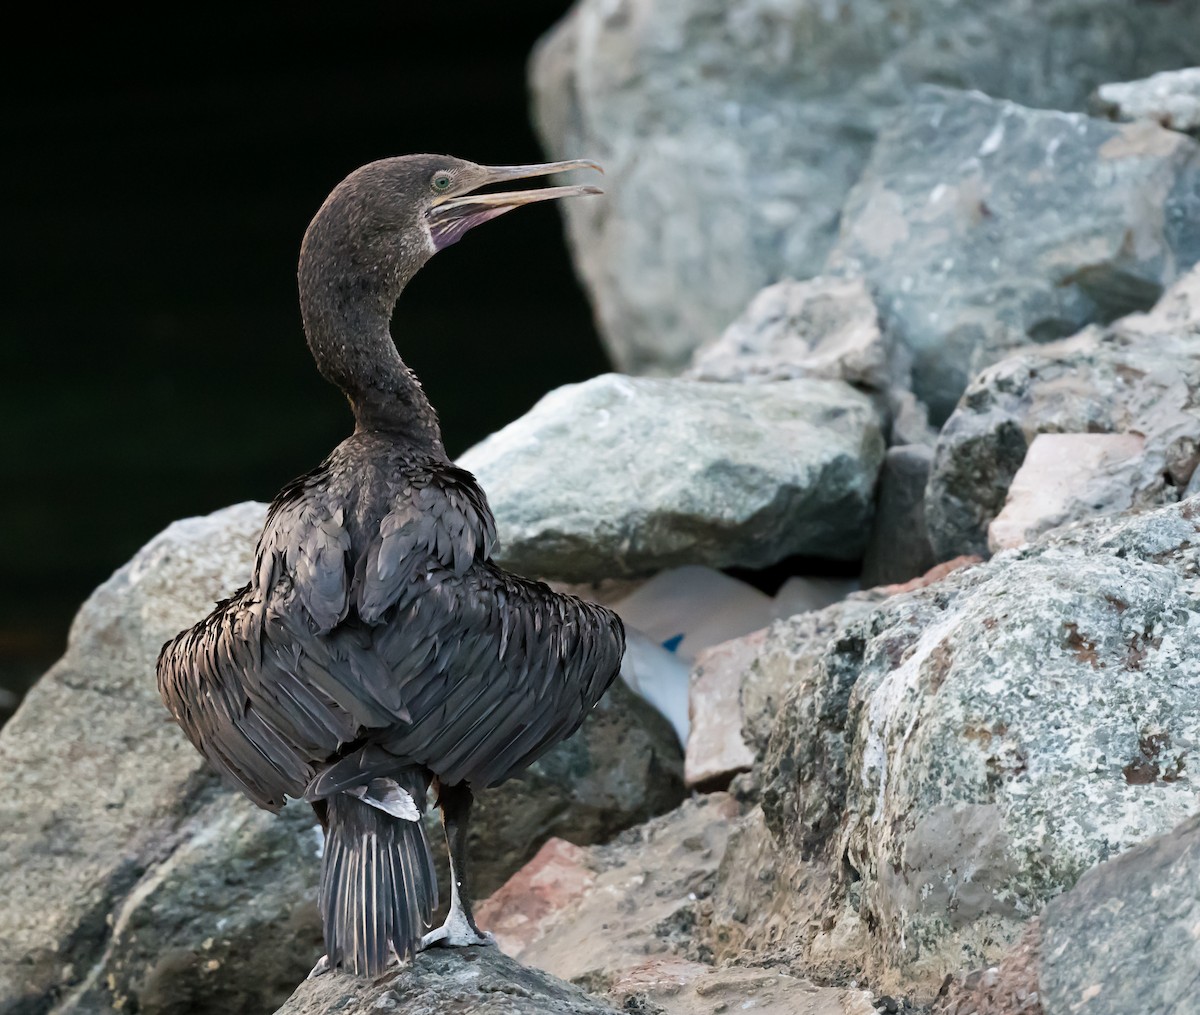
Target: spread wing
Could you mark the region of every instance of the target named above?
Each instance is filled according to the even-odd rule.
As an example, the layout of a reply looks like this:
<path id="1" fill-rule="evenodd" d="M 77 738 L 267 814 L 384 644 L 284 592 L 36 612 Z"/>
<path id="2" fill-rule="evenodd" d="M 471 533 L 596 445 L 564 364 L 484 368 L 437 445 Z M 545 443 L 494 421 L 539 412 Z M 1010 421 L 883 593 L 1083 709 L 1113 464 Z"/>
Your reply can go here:
<path id="1" fill-rule="evenodd" d="M 410 723 L 399 725 L 380 741 L 390 753 L 422 762 L 450 786 L 464 779 L 480 787 L 503 781 L 575 730 L 618 674 L 625 643 L 620 619 L 606 609 L 555 593 L 542 583 L 516 578 L 490 563 L 476 566 L 460 577 L 441 570 L 406 591 L 387 620 L 373 631 L 377 655 L 385 661 L 412 717 Z"/>
<path id="2" fill-rule="evenodd" d="M 396 491 L 379 523 L 366 531 L 356 528 L 354 500 L 327 496 L 320 472 L 295 482 L 273 503 L 258 551 L 255 580 L 198 625 L 165 645 L 158 664 L 159 691 L 196 748 L 259 805 L 278 810 L 286 797 L 313 796 L 313 779 L 342 760 L 339 779 L 372 750 L 426 766 L 448 783 L 487 785 L 501 781 L 575 730 L 616 676 L 625 644 L 620 622 L 611 612 L 503 572 L 488 559 L 495 544 L 494 523 L 485 499 L 468 473 L 446 466 L 419 474 Z"/>
<path id="3" fill-rule="evenodd" d="M 310 666 L 301 654 L 281 667 L 279 653 L 263 643 L 259 605 L 249 585 L 219 605 L 205 620 L 163 645 L 157 665 L 158 686 L 164 702 L 189 739 L 215 769 L 239 787 L 258 805 L 275 811 L 284 805 L 285 796 L 299 797 L 315 772 L 315 765 L 335 752 L 340 742 L 351 738 L 356 725 L 350 713 L 339 706 L 310 675 Z"/>

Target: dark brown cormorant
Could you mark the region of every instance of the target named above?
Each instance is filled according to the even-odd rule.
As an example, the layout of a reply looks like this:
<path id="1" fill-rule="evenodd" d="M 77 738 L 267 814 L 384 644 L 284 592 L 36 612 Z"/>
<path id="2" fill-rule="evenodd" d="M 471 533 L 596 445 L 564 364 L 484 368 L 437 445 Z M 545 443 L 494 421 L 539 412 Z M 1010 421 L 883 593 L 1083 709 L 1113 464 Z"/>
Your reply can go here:
<path id="1" fill-rule="evenodd" d="M 501 783 L 575 731 L 617 675 L 625 643 L 621 622 L 610 611 L 509 573 L 492 561 L 496 526 L 482 489 L 446 456 L 436 415 L 390 337 L 388 321 L 402 289 L 429 258 L 474 226 L 524 204 L 600 191 L 586 185 L 480 194 L 487 185 L 579 168 L 600 168 L 589 162 L 489 168 L 449 157 L 417 155 L 371 162 L 338 185 L 315 215 L 302 244 L 298 276 L 305 333 L 320 373 L 347 394 L 356 422 L 355 430 L 317 469 L 286 486 L 270 506 L 249 584 L 163 647 L 157 666 L 159 690 L 173 716 L 205 758 L 260 806 L 277 812 L 288 797 L 311 801 L 326 832 L 320 898 L 327 954 L 317 968 L 342 967 L 370 977 L 423 946 L 488 943 L 475 925 L 467 890 L 465 844 L 473 789 Z M 435 784 L 450 853 L 453 899 L 443 927 L 424 935 L 437 905 L 436 878 L 421 818 L 430 784 Z"/>

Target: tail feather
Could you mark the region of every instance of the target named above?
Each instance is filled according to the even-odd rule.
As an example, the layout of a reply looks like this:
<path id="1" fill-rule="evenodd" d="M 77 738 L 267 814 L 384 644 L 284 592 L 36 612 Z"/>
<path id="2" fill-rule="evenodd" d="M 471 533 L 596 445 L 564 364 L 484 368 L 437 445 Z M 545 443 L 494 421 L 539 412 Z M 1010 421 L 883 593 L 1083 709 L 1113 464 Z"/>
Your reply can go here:
<path id="1" fill-rule="evenodd" d="M 436 873 L 422 821 L 399 818 L 352 795 L 340 793 L 328 798 L 328 825 L 320 891 L 320 904 L 329 966 L 348 969 L 361 976 L 379 976 L 394 954 L 402 961 L 414 953 L 438 906 Z M 427 786 L 423 773 L 412 771 L 394 777 L 423 810 Z"/>

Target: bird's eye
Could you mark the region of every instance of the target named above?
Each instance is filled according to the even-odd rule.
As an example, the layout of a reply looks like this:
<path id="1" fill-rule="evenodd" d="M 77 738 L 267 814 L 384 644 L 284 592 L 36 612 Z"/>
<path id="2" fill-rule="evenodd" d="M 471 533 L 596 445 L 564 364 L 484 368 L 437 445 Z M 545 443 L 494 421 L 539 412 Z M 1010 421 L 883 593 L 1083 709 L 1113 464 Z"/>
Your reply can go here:
<path id="1" fill-rule="evenodd" d="M 450 188 L 451 182 L 450 174 L 442 172 L 435 175 L 432 182 L 433 187 L 436 191 L 443 192 Z"/>

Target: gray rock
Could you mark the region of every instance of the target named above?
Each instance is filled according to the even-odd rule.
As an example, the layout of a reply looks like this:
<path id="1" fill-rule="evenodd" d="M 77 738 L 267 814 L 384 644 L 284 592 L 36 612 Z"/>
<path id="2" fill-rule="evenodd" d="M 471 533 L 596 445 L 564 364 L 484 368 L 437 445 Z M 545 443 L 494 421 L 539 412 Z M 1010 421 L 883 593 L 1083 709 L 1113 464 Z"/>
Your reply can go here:
<path id="1" fill-rule="evenodd" d="M 610 374 L 551 392 L 526 415 L 463 454 L 459 464 L 478 475 L 500 524 L 500 559 L 518 571 L 572 582 L 638 574 L 691 563 L 725 566 L 763 567 L 795 553 L 850 560 L 860 555 L 869 520 L 875 479 L 884 446 L 871 400 L 842 382 L 800 378 L 766 385 L 631 378 Z"/>
<path id="2" fill-rule="evenodd" d="M 576 263 L 591 296 L 606 344 L 619 368 L 629 372 L 682 369 L 695 348 L 717 336 L 760 288 L 782 278 L 818 275 L 836 232 L 843 199 L 861 171 L 877 132 L 909 103 L 914 85 L 930 81 L 967 88 L 1039 107 L 1081 110 L 1099 83 L 1200 63 L 1200 40 L 1189 28 L 1193 1 L 1133 6 L 1123 0 L 966 0 L 950 5 L 930 0 L 844 0 L 836 4 L 788 0 L 580 0 L 535 51 L 530 69 L 536 122 L 545 147 L 557 157 L 597 157 L 608 170 L 607 198 L 564 207 Z"/>
<path id="3" fill-rule="evenodd" d="M 1194 930 L 1200 921 L 1200 817 L 1192 817 L 1174 830 L 1087 872 L 1071 891 L 1050 902 L 1043 916 L 1040 992 L 1045 1015 L 1124 1015 L 1133 1011 L 1184 1013 L 1196 1009 L 1196 971 L 1200 966 L 1200 943 Z"/>
<path id="4" fill-rule="evenodd" d="M 1035 436 L 1040 433 L 1135 433 L 1145 435 L 1144 455 L 1127 464 L 1113 489 L 1114 497 L 1087 506 L 1094 513 L 1175 501 L 1193 474 L 1200 454 L 1200 412 L 1194 404 L 1194 393 L 1200 386 L 1200 269 L 1194 269 L 1172 288 L 1152 313 L 1124 318 L 1103 331 L 1093 328 L 1067 341 L 1022 350 L 976 376 L 942 431 L 927 489 L 926 518 L 934 553 L 941 560 L 965 553 L 987 554 L 987 528 L 1003 507 L 1008 489 Z"/>
<path id="5" fill-rule="evenodd" d="M 380 1012 L 394 1012 L 398 1015 L 439 1015 L 450 1012 L 475 1015 L 612 1015 L 617 1009 L 552 976 L 509 958 L 493 947 L 435 949 L 419 954 L 410 966 L 372 982 L 341 973 L 326 974 L 301 984 L 276 1015 L 376 1015 Z"/>
<path id="6" fill-rule="evenodd" d="M 880 474 L 875 513 L 864 556 L 861 581 L 864 587 L 904 582 L 927 572 L 935 563 L 925 521 L 925 491 L 933 460 L 933 449 L 925 445 L 906 445 L 888 449 Z"/>
<path id="7" fill-rule="evenodd" d="M 1151 307 L 1166 287 L 1200 258 L 1200 144 L 1146 121 L 1120 126 L 1079 115 L 1034 110 L 981 95 L 926 87 L 882 134 L 861 179 L 847 198 L 838 243 L 829 258 L 828 271 L 865 275 L 892 340 L 912 352 L 912 390 L 929 406 L 934 422 L 946 419 L 974 373 L 1019 346 L 1062 338 L 1087 325 Z"/>
<path id="8" fill-rule="evenodd" d="M 835 633 L 818 660 L 805 659 L 798 683 L 776 719 L 758 775 L 762 789 L 763 825 L 733 852 L 725 883 L 718 879 L 709 939 L 719 943 L 723 935 L 828 975 L 865 974 L 879 990 L 905 989 L 929 1000 L 948 972 L 993 963 L 1048 900 L 1074 884 L 1087 869 L 1177 825 L 1195 809 L 1194 753 L 1200 743 L 1200 661 L 1191 649 L 1200 620 L 1196 505 L 1178 504 L 1139 515 L 1097 520 L 1053 535 L 909 594 L 893 596 Z M 767 886 L 741 872 L 768 854 L 774 871 Z"/>
<path id="9" fill-rule="evenodd" d="M 719 339 L 697 350 L 684 378 L 715 381 L 768 381 L 804 377 L 838 379 L 868 390 L 883 391 L 889 387 L 888 356 L 871 296 L 862 280 L 818 278 L 803 282 L 786 280 L 761 290 Z"/>
<path id="10" fill-rule="evenodd" d="M 1094 105 L 1099 113 L 1115 120 L 1127 121 L 1141 119 L 1151 120 L 1167 128 L 1200 136 L 1200 66 L 1171 71 L 1165 71 L 1137 81 L 1104 84 L 1097 90 Z"/>
<path id="11" fill-rule="evenodd" d="M 290 805 L 278 819 L 221 786 L 166 714 L 155 687 L 154 666 L 161 644 L 246 580 L 265 508 L 247 504 L 170 526 L 95 592 L 76 617 L 66 655 L 37 683 L 0 735 L 0 855 L 17 861 L 0 866 L 0 1012 L 103 1012 L 122 1008 L 148 1014 L 273 1010 L 306 974 L 322 950 L 315 905 L 319 841 L 309 807 Z M 580 734 L 543 758 L 523 779 L 482 794 L 473 829 L 483 885 L 506 878 L 551 832 L 588 843 L 675 805 L 681 794 L 681 756 L 670 729 L 647 707 L 620 690 L 587 719 Z"/>
<path id="12" fill-rule="evenodd" d="M 776 622 L 768 630 L 765 641 L 744 675 L 740 692 L 744 740 L 759 756 L 766 750 L 773 726 L 786 702 L 798 688 L 811 680 L 812 671 L 842 632 L 854 622 L 871 615 L 884 596 L 880 592 L 857 593 L 824 609 L 805 612 Z M 840 715 L 839 703 L 834 710 Z"/>
<path id="13" fill-rule="evenodd" d="M 154 666 L 161 643 L 209 609 L 214 599 L 244 581 L 265 508 L 248 503 L 207 517 L 173 524 L 95 592 L 75 617 L 66 655 L 41 679 L 0 734 L 0 854 L 18 861 L 0 867 L 0 953 L 0 1011 L 111 1010 L 121 998 L 145 1011 L 178 1011 L 176 1001 L 198 982 L 209 981 L 218 1007 L 186 1009 L 226 1011 L 225 1003 L 240 998 L 261 1007 L 279 1002 L 313 955 L 311 909 L 316 869 L 313 838 L 299 821 L 277 827 L 216 786 L 200 757 L 168 718 L 155 689 Z M 289 872 L 256 873 L 264 887 L 287 892 L 279 898 L 263 897 L 220 925 L 222 899 L 249 901 L 251 890 L 236 879 L 259 867 L 279 848 L 280 836 L 296 840 Z M 223 832 L 218 845 L 210 837 L 210 821 Z M 228 887 L 215 897 L 208 892 L 215 884 Z M 217 872 L 228 868 L 232 886 Z M 220 962 L 219 976 L 205 965 Z"/>

